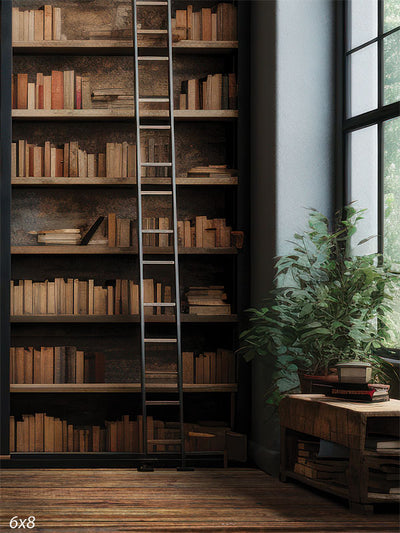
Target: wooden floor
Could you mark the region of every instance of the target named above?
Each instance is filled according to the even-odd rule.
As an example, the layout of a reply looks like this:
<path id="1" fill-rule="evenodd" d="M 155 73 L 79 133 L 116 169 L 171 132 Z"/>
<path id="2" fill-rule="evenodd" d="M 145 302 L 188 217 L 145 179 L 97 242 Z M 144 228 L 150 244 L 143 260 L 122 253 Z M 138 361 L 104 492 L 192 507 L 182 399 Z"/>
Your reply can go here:
<path id="1" fill-rule="evenodd" d="M 284 484 L 256 469 L 199 469 L 193 472 L 180 473 L 174 470 L 159 470 L 152 473 L 140 473 L 134 470 L 119 469 L 37 470 L 4 470 L 1 474 L 1 530 L 10 531 L 9 522 L 12 517 L 25 518 L 34 515 L 36 519 L 36 527 L 30 531 L 51 532 L 139 532 L 226 531 L 245 532 L 249 531 L 294 532 L 397 532 L 398 528 L 398 516 L 394 514 L 376 514 L 368 516 L 351 515 L 345 505 L 326 496 L 317 494 L 308 488 L 289 483 Z"/>

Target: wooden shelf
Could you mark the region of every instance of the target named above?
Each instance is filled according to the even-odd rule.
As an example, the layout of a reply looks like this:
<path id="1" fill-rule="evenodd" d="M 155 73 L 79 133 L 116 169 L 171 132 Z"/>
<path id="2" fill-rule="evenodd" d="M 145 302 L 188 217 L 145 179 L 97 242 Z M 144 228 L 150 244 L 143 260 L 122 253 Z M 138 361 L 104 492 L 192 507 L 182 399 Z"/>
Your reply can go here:
<path id="1" fill-rule="evenodd" d="M 129 40 L 67 40 L 65 41 L 42 41 L 20 42 L 13 42 L 13 48 L 14 54 L 29 54 L 33 55 L 46 54 L 44 55 L 57 54 L 86 55 L 133 55 L 133 42 Z M 192 53 L 192 54 L 201 53 L 230 53 L 238 48 L 238 41 L 203 41 L 183 40 L 173 44 L 173 52 L 177 54 Z M 142 46 L 139 41 L 139 46 L 144 48 L 164 49 L 159 46 Z"/>
<path id="2" fill-rule="evenodd" d="M 106 178 L 102 177 L 88 178 L 69 178 L 29 177 L 17 177 L 12 179 L 12 187 L 68 187 L 72 186 L 101 187 L 131 187 L 136 185 L 136 179 L 132 178 Z M 238 177 L 209 178 L 207 177 L 202 178 L 198 178 L 176 177 L 176 184 L 179 186 L 233 186 L 238 184 Z M 156 178 L 142 178 L 142 185 L 170 185 L 170 178 Z"/>
<path id="3" fill-rule="evenodd" d="M 22 323 L 114 323 L 140 323 L 139 315 L 23 315 L 15 316 L 10 316 L 10 322 L 15 324 Z M 181 323 L 237 323 L 238 319 L 237 315 L 199 315 L 181 314 Z M 146 323 L 175 323 L 175 315 L 146 315 Z"/>
<path id="4" fill-rule="evenodd" d="M 13 393 L 141 393 L 141 383 L 86 383 L 84 384 L 10 384 L 10 391 Z M 237 384 L 229 384 L 184 384 L 183 387 L 184 392 L 191 393 L 212 393 L 237 392 Z M 178 391 L 177 386 L 173 384 L 146 384 L 146 390 L 149 392 L 171 392 L 173 393 Z"/>
<path id="5" fill-rule="evenodd" d="M 65 245 L 34 245 L 30 246 L 11 246 L 11 255 L 138 255 L 137 247 L 114 247 L 90 245 L 85 246 Z M 236 255 L 239 251 L 235 248 L 179 248 L 179 255 Z M 160 247 L 144 247 L 144 253 L 154 255 L 169 255 L 173 254 L 173 247 L 166 248 Z"/>
<path id="6" fill-rule="evenodd" d="M 325 482 L 310 478 L 294 472 L 290 470 L 287 470 L 283 473 L 288 477 L 295 479 L 313 487 L 335 495 L 343 497 L 348 498 L 348 488 L 344 487 L 337 486 L 330 482 Z"/>
<path id="7" fill-rule="evenodd" d="M 59 110 L 25 109 L 12 109 L 12 118 L 16 120 L 28 120 L 85 121 L 89 120 L 102 121 L 129 120 L 134 118 L 134 110 L 116 109 L 85 109 L 73 110 L 63 109 Z M 174 110 L 174 116 L 176 121 L 220 121 L 236 119 L 238 116 L 238 110 Z M 169 110 L 142 110 L 141 117 L 145 119 L 167 119 L 169 116 Z"/>

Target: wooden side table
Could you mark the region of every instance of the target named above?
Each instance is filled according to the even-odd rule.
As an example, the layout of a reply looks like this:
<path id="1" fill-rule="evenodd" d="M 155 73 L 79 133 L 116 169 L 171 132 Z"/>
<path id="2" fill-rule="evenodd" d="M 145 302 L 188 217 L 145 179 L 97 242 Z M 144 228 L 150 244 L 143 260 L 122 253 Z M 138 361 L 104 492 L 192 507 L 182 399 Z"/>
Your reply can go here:
<path id="1" fill-rule="evenodd" d="M 400 502 L 400 495 L 370 492 L 368 490 L 369 461 L 381 457 L 382 453 L 365 449 L 365 439 L 369 432 L 377 432 L 399 435 L 400 409 L 400 400 L 375 403 L 360 403 L 343 401 L 316 394 L 298 394 L 285 397 L 280 404 L 281 444 L 281 463 L 280 474 L 282 482 L 289 478 L 299 480 L 316 488 L 348 499 L 350 509 L 356 512 L 372 512 L 374 503 L 391 502 Z M 294 472 L 294 464 L 296 463 L 298 439 L 303 439 L 308 436 L 323 439 L 347 447 L 349 451 L 348 487 L 335 486 L 321 480 L 311 479 Z M 399 457 L 398 452 L 388 451 L 384 456 Z"/>

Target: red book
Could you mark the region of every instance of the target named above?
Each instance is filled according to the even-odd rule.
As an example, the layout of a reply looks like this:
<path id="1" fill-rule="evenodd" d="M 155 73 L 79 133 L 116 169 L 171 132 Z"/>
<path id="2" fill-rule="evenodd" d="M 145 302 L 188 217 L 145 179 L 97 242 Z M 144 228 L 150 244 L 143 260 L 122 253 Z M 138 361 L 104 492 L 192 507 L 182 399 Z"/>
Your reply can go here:
<path id="1" fill-rule="evenodd" d="M 18 74 L 17 79 L 17 109 L 27 109 L 28 95 L 28 74 Z"/>
<path id="2" fill-rule="evenodd" d="M 82 77 L 80 76 L 76 76 L 76 91 L 75 89 L 76 97 L 76 103 L 75 108 L 78 109 L 82 109 Z"/>
<path id="3" fill-rule="evenodd" d="M 64 109 L 64 79 L 63 72 L 57 71 L 52 71 L 51 103 L 51 109 Z"/>

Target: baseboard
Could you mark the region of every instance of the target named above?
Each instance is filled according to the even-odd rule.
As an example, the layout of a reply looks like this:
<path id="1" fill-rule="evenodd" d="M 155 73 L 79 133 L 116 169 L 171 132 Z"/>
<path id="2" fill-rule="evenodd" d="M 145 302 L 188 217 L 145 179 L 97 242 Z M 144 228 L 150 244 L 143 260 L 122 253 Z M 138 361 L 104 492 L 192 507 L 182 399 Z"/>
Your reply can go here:
<path id="1" fill-rule="evenodd" d="M 267 448 L 255 442 L 250 440 L 249 443 L 249 455 L 257 466 L 264 471 L 269 474 L 277 478 L 279 474 L 279 470 L 280 456 L 279 451 Z"/>

